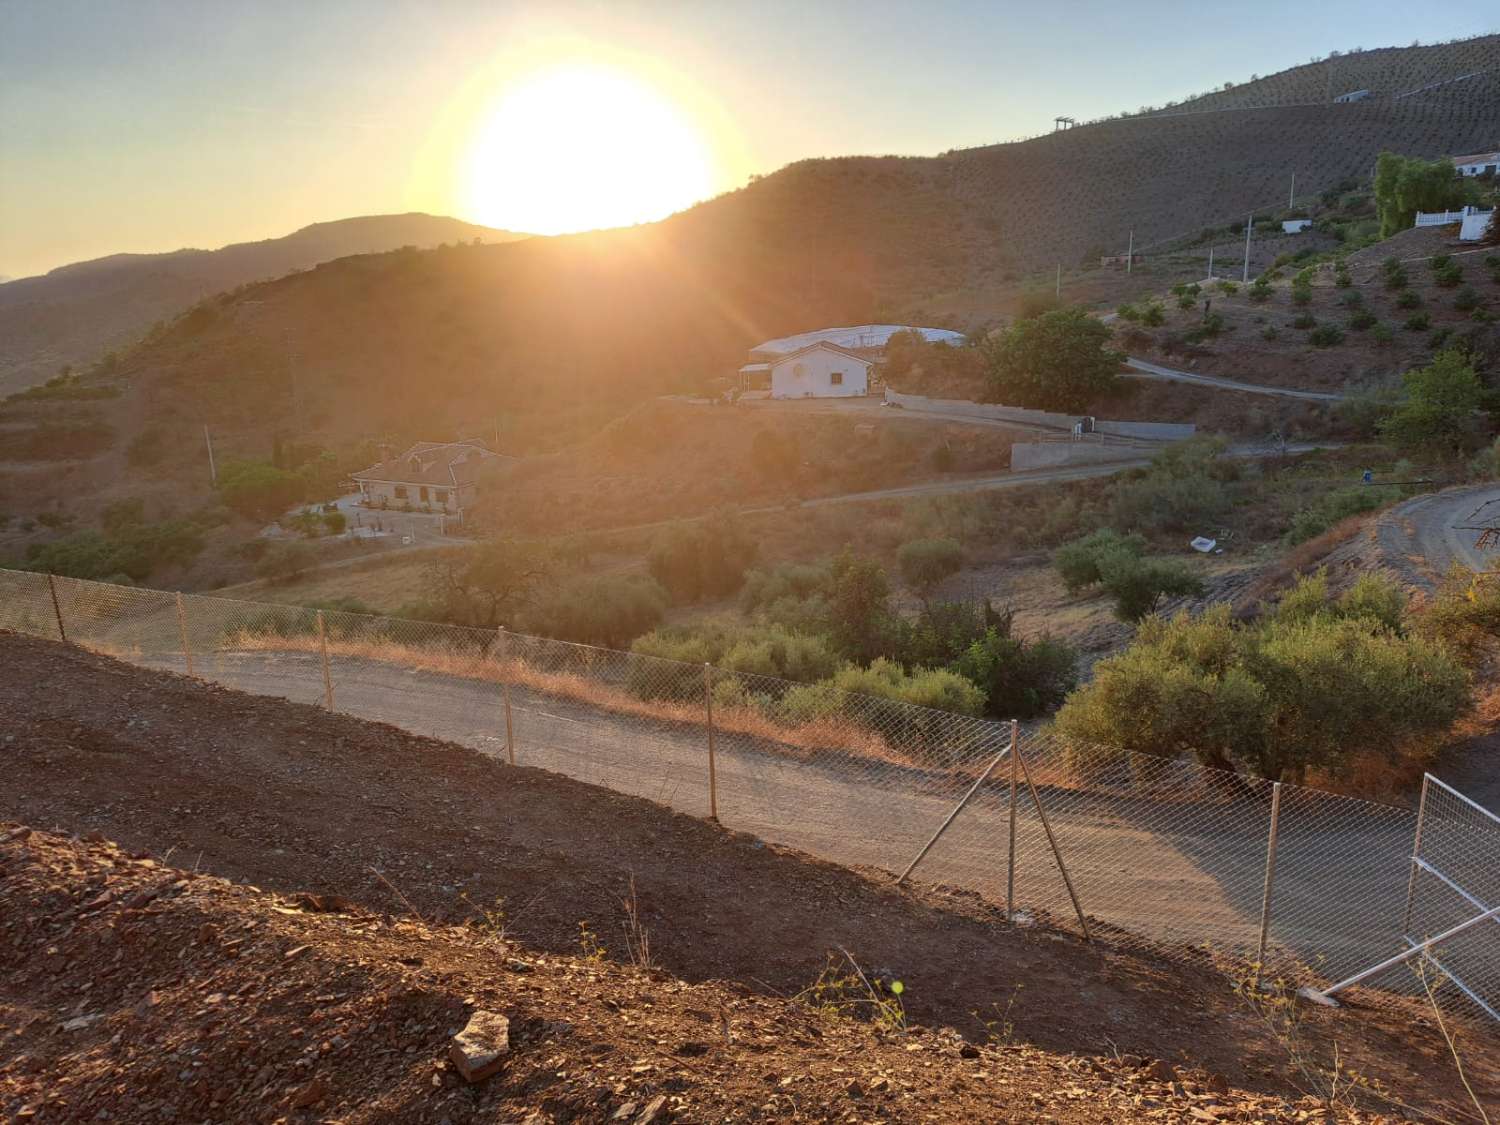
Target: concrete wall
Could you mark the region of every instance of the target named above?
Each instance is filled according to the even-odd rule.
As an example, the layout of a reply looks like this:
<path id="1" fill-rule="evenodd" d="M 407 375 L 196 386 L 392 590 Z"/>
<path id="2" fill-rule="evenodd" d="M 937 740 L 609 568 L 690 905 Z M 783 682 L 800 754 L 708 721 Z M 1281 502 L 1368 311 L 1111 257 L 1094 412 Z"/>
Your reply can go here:
<path id="1" fill-rule="evenodd" d="M 1490 221 L 1493 211 L 1480 211 L 1476 208 L 1466 208 L 1459 235 L 1460 241 L 1477 241 L 1482 237 Z"/>
<path id="2" fill-rule="evenodd" d="M 864 395 L 868 390 L 868 362 L 839 352 L 820 348 L 773 363 L 771 371 L 771 398 L 844 397 Z M 836 385 L 833 380 L 834 373 L 842 373 L 842 379 Z"/>
<path id="3" fill-rule="evenodd" d="M 1010 407 L 998 404 L 985 404 L 962 400 L 947 400 L 900 393 L 887 387 L 884 393 L 887 401 L 896 402 L 906 408 L 936 414 L 980 418 L 1043 426 L 1070 433 L 1079 416 Z M 1100 419 L 1096 423 L 1096 432 L 1117 436 L 1137 438 L 1150 441 L 1178 441 L 1192 437 L 1197 432 L 1194 424 L 1107 421 Z"/>
<path id="4" fill-rule="evenodd" d="M 1073 465 L 1145 460 L 1151 456 L 1152 450 L 1135 445 L 1081 441 L 1051 441 L 1047 442 L 1016 442 L 1011 449 L 1011 471 L 1016 472 Z"/>

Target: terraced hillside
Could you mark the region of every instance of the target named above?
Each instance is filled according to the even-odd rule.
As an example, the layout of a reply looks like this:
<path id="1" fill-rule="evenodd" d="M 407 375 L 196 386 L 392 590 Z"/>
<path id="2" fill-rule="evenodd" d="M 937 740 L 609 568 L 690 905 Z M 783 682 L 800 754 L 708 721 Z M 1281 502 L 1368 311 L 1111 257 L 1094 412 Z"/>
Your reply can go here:
<path id="1" fill-rule="evenodd" d="M 1227 83 L 1225 88 L 1179 101 L 1150 111 L 1157 114 L 1326 103 L 1333 97 L 1367 89 L 1375 99 L 1433 95 L 1438 90 L 1472 92 L 1472 75 L 1493 74 L 1500 63 L 1500 34 L 1425 46 L 1394 47 L 1333 53 L 1326 58 L 1242 83 Z"/>

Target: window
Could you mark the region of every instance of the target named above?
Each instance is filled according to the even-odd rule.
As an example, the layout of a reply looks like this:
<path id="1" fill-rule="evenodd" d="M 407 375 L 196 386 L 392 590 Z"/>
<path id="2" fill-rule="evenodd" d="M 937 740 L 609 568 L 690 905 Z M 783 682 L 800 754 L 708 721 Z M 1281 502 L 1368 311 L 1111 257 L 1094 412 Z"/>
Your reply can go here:
<path id="1" fill-rule="evenodd" d="M 403 485 L 398 485 L 394 487 L 394 497 L 397 499 L 406 499 L 408 496 L 408 489 Z"/>
<path id="2" fill-rule="evenodd" d="M 832 372 L 830 375 L 830 384 L 834 386 L 839 386 L 843 384 L 843 372 Z"/>
<path id="3" fill-rule="evenodd" d="M 448 498 L 448 491 L 439 489 L 434 491 L 434 498 L 437 503 L 446 505 Z"/>
<path id="4" fill-rule="evenodd" d="M 421 486 L 419 489 L 419 500 L 426 503 L 429 499 L 429 489 L 425 486 Z"/>

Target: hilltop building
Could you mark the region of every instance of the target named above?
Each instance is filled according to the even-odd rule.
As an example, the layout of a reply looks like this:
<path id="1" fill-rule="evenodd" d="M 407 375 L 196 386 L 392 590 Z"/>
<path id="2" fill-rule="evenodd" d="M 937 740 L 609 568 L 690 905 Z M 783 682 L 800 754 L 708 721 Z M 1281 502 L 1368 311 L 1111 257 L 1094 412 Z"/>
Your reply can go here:
<path id="1" fill-rule="evenodd" d="M 482 465 L 502 458 L 478 441 L 417 442 L 398 456 L 387 458 L 365 470 L 352 474 L 365 504 L 382 508 L 426 510 L 462 515 L 475 499 Z"/>
<path id="2" fill-rule="evenodd" d="M 823 329 L 763 342 L 750 350 L 747 363 L 739 369 L 740 388 L 759 387 L 769 389 L 771 398 L 847 397 L 869 394 L 872 372 L 882 360 L 891 336 L 902 331 L 917 331 L 927 342 L 962 346 L 965 336 L 953 330 L 898 325 L 868 325 Z"/>
<path id="3" fill-rule="evenodd" d="M 1477 176 L 1487 173 L 1500 173 L 1500 151 L 1494 151 L 1453 157 L 1453 163 L 1462 176 Z"/>

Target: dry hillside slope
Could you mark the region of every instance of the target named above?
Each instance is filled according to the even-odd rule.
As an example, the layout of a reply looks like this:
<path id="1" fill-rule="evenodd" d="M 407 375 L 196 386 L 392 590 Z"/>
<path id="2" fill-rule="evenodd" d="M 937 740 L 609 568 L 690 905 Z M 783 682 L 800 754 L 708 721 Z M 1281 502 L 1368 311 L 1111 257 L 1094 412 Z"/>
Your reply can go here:
<path id="1" fill-rule="evenodd" d="M 522 236 L 445 217 L 413 213 L 359 217 L 310 225 L 284 237 L 229 245 L 216 250 L 187 249 L 157 254 L 121 254 L 59 267 L 44 275 L 0 283 L 0 395 L 23 389 L 55 375 L 62 364 L 80 365 L 97 359 L 104 351 L 133 343 L 155 320 L 175 315 L 205 296 L 252 281 L 275 277 L 339 257 L 387 250 L 404 245 L 431 247 L 447 241 L 508 241 Z"/>

